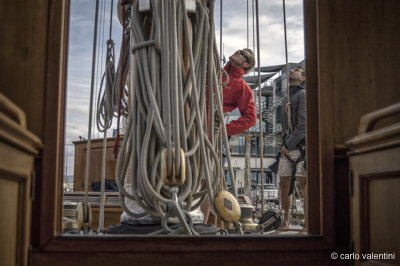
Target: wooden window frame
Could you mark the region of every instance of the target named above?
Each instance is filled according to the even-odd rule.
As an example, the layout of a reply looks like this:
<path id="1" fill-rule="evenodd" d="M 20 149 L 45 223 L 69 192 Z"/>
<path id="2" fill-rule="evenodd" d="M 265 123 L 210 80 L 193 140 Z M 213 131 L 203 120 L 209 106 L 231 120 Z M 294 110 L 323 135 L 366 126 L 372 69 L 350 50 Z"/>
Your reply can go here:
<path id="1" fill-rule="evenodd" d="M 334 189 L 334 166 L 335 148 L 333 142 L 333 126 L 330 122 L 332 117 L 333 104 L 330 97 L 332 92 L 328 89 L 323 90 L 318 86 L 322 79 L 330 79 L 326 73 L 329 69 L 320 70 L 318 64 L 322 58 L 318 58 L 318 38 L 329 38 L 328 34 L 317 30 L 318 20 L 330 19 L 317 17 L 318 0 L 304 0 L 304 21 L 306 49 L 307 92 L 308 184 L 308 212 L 313 214 L 307 217 L 309 230 L 308 235 L 272 236 L 209 236 L 191 237 L 181 236 L 177 237 L 117 236 L 69 236 L 61 235 L 62 213 L 62 181 L 65 105 L 65 96 L 69 11 L 69 1 L 54 1 L 49 5 L 48 46 L 46 80 L 44 146 L 41 156 L 37 163 L 37 176 L 36 195 L 41 195 L 33 202 L 32 235 L 32 258 L 34 262 L 49 261 L 57 259 L 64 254 L 70 259 L 81 257 L 83 253 L 92 255 L 90 261 L 100 261 L 108 256 L 118 262 L 118 258 L 112 254 L 118 254 L 127 259 L 140 259 L 143 263 L 151 259 L 169 262 L 179 252 L 182 263 L 198 258 L 207 263 L 206 255 L 212 256 L 212 262 L 223 262 L 221 256 L 227 256 L 238 263 L 242 261 L 250 264 L 268 258 L 283 262 L 294 258 L 286 255 L 312 252 L 312 257 L 300 256 L 295 260 L 300 264 L 312 261 L 330 262 L 328 255 L 335 246 L 335 215 L 334 204 L 335 200 Z"/>

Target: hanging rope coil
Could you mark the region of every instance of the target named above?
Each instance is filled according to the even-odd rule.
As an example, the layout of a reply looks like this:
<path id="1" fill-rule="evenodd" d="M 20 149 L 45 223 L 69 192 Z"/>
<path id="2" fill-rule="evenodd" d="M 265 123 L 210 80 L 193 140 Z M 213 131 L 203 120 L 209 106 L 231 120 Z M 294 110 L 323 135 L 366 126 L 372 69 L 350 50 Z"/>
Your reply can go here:
<path id="1" fill-rule="evenodd" d="M 122 115 L 126 117 L 128 114 L 128 88 L 125 84 L 129 70 L 129 56 L 122 56 L 119 61 L 117 71 L 115 71 L 115 62 L 114 41 L 110 38 L 107 42 L 106 67 L 101 81 L 97 104 L 97 127 L 99 132 L 103 132 L 111 127 L 113 117 L 118 117 L 118 115 Z M 123 34 L 123 40 L 124 45 L 121 45 L 121 50 L 120 54 L 129 54 L 129 43 L 130 35 L 129 37 L 129 31 Z"/>
<path id="2" fill-rule="evenodd" d="M 114 101 L 113 101 L 115 73 L 115 63 L 114 42 L 110 38 L 107 42 L 106 67 L 105 72 L 103 75 L 100 86 L 100 90 L 98 95 L 97 108 L 97 128 L 99 132 L 103 132 L 111 127 L 112 123 L 112 119 L 114 115 L 115 109 Z M 106 82 L 105 85 L 104 92 L 102 92 L 104 81 Z"/>
<path id="3" fill-rule="evenodd" d="M 130 49 L 134 54 L 134 68 L 130 70 L 135 87 L 130 88 L 127 129 L 117 159 L 117 183 L 121 194 L 120 201 L 124 211 L 132 217 L 139 218 L 148 214 L 159 217 L 165 217 L 168 211 L 167 204 L 171 205 L 172 194 L 169 187 L 165 185 L 160 177 L 161 164 L 165 164 L 167 178 L 178 174 L 183 169 L 186 181 L 181 185 L 177 185 L 178 189 L 176 196 L 185 213 L 197 209 L 207 196 L 213 205 L 213 196 L 222 174 L 220 160 L 214 148 L 215 135 L 207 136 L 207 129 L 214 124 L 208 122 L 206 107 L 206 98 L 213 102 L 216 111 L 223 121 L 222 97 L 218 89 L 212 90 L 206 95 L 207 80 L 210 89 L 221 85 L 217 83 L 222 72 L 213 32 L 214 26 L 202 1 L 196 1 L 196 12 L 188 17 L 184 1 L 178 0 L 165 1 L 159 0 L 151 0 L 151 14 L 147 15 L 139 14 L 138 0 L 131 6 L 130 33 L 135 44 Z M 133 200 L 145 211 L 136 213 L 126 207 L 125 198 Z M 132 191 L 126 191 L 124 187 L 126 180 L 130 180 Z M 222 131 L 226 139 L 226 130 Z"/>

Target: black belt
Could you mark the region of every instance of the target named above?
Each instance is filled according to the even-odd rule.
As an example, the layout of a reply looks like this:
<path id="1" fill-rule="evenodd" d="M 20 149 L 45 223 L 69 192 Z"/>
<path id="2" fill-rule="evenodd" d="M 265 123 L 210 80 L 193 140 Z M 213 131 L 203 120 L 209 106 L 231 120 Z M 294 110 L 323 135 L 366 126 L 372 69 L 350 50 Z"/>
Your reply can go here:
<path id="1" fill-rule="evenodd" d="M 292 171 L 290 183 L 288 195 L 289 197 L 294 191 L 296 178 L 295 173 L 296 175 L 296 166 L 300 161 L 304 160 L 305 154 L 305 150 L 303 149 L 301 150 L 300 151 L 300 155 L 295 161 L 290 158 L 287 154 L 284 154 L 284 155 L 292 164 Z"/>

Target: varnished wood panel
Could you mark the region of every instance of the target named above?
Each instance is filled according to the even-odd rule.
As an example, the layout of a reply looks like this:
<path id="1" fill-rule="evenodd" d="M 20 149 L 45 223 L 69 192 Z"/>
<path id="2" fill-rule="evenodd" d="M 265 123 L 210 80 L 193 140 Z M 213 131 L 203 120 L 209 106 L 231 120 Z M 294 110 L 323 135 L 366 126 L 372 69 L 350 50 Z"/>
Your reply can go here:
<path id="1" fill-rule="evenodd" d="M 17 258 L 24 254 L 20 254 L 21 250 L 19 250 L 17 244 L 21 245 L 18 240 L 22 236 L 20 236 L 18 220 L 19 212 L 19 204 L 21 200 L 19 193 L 19 182 L 14 180 L 8 175 L 0 171 L 0 199 L 2 203 L 0 206 L 0 213 L 2 213 L 2 219 L 0 219 L 0 258 L 2 258 L 2 264 L 7 265 L 17 265 Z"/>
<path id="2" fill-rule="evenodd" d="M 31 197 L 31 178 L 33 173 L 34 161 L 34 156 L 38 154 L 38 150 L 41 146 L 40 140 L 25 128 L 25 114 L 12 102 L 1 93 L 0 118 L 0 210 L 1 215 L 0 228 L 0 265 L 28 265 L 28 250 L 30 243 Z"/>
<path id="3" fill-rule="evenodd" d="M 318 43 L 315 41 L 318 35 L 317 22 L 316 24 L 317 16 L 317 0 L 308 1 L 304 11 L 305 41 L 307 44 L 306 55 L 307 59 L 305 63 L 306 65 L 307 92 L 306 96 L 307 106 L 307 141 L 309 144 L 310 140 L 316 140 L 320 138 L 319 125 L 319 109 L 318 104 L 312 104 L 318 102 L 319 95 L 318 82 L 318 75 L 319 71 L 318 66 L 318 57 L 316 53 L 309 53 L 312 51 L 317 51 L 318 47 Z M 319 178 L 308 178 L 307 183 L 308 196 L 307 205 L 308 213 L 306 218 L 308 221 L 309 228 L 308 229 L 310 234 L 319 234 L 321 231 L 320 224 L 321 206 L 319 189 L 321 181 Z M 319 143 L 318 141 L 314 141 L 312 145 L 307 145 L 307 149 L 308 167 L 307 171 L 309 176 L 314 177 L 318 177 L 320 169 Z"/>
<path id="4" fill-rule="evenodd" d="M 45 78 L 45 83 L 41 92 L 33 98 L 43 98 L 43 106 L 35 106 L 42 111 L 42 115 L 39 119 L 43 122 L 43 131 L 42 135 L 43 149 L 41 155 L 36 161 L 37 176 L 35 186 L 35 197 L 33 203 L 33 209 L 38 211 L 41 215 L 36 215 L 32 217 L 33 230 L 32 231 L 32 245 L 44 245 L 53 237 L 55 232 L 61 232 L 62 224 L 62 207 L 63 174 L 64 134 L 64 115 L 63 111 L 65 107 L 66 65 L 67 42 L 68 26 L 65 22 L 68 21 L 67 13 L 69 1 L 40 0 L 46 11 L 45 18 L 46 22 L 45 26 L 47 33 L 43 40 L 46 44 L 46 54 L 38 64 L 44 67 L 45 71 L 41 73 Z M 19 93 L 25 88 L 18 88 Z"/>
<path id="5" fill-rule="evenodd" d="M 326 74 L 332 77 L 329 84 L 321 84 L 322 87 L 331 87 L 333 92 L 332 97 L 334 104 L 334 118 L 332 122 L 334 126 L 334 140 L 336 144 L 341 144 L 351 137 L 357 135 L 358 122 L 363 114 L 380 109 L 400 101 L 400 92 L 397 79 L 400 75 L 399 63 L 400 59 L 400 53 L 395 52 L 400 46 L 400 39 L 398 35 L 400 24 L 400 1 L 396 0 L 373 1 L 355 0 L 337 0 L 328 2 L 330 19 L 326 34 L 330 35 L 330 40 L 323 38 L 321 45 L 331 51 L 332 55 L 329 59 L 330 68 Z M 388 125 L 393 121 L 386 121 Z"/>
<path id="6" fill-rule="evenodd" d="M 331 12 L 328 1 L 317 1 L 317 9 L 318 13 L 316 17 L 318 28 L 317 36 L 318 40 L 317 52 L 315 52 L 318 59 L 318 90 L 318 98 L 316 102 L 306 103 L 318 106 L 316 117 L 318 120 L 318 156 L 319 165 L 317 166 L 319 170 L 318 175 L 314 178 L 319 178 L 320 184 L 320 211 L 322 216 L 326 218 L 322 220 L 320 231 L 324 233 L 329 241 L 333 244 L 335 240 L 334 233 L 334 212 L 330 210 L 331 204 L 334 200 L 334 182 L 333 178 L 329 178 L 334 174 L 334 139 L 332 135 L 333 130 L 334 108 L 332 98 L 333 93 L 332 80 L 333 82 L 331 60 L 334 55 L 331 45 L 331 36 L 329 27 L 331 19 Z M 316 140 L 308 138 L 306 143 L 309 145 Z M 315 120 L 310 120 L 311 123 Z"/>
<path id="7" fill-rule="evenodd" d="M 396 123 L 379 129 L 374 129 L 373 125 L 381 119 L 388 116 L 395 115 L 400 112 L 400 105 L 397 104 L 390 107 L 388 112 L 380 110 L 364 115 L 362 121 L 358 135 L 345 143 L 351 148 L 350 157 L 350 166 L 352 175 L 351 198 L 351 234 L 355 253 L 360 255 L 363 254 L 391 254 L 391 259 L 374 258 L 372 261 L 388 263 L 395 265 L 400 263 L 399 257 L 396 260 L 396 254 L 400 253 L 400 228 L 397 223 L 400 218 L 400 207 L 397 203 L 400 198 L 398 191 L 400 184 L 400 166 L 399 162 L 400 154 L 400 123 Z M 365 260 L 365 258 L 356 261 L 356 265 Z"/>
<path id="8" fill-rule="evenodd" d="M 0 251 L 1 265 L 27 265 L 28 254 L 31 207 L 31 201 L 30 197 L 31 193 L 31 176 L 33 169 L 33 165 L 34 155 L 19 148 L 18 145 L 5 141 L 2 134 L 8 130 L 4 128 L 0 128 L 1 133 L 0 142 L 0 211 L 1 215 L 0 224 Z"/>
<path id="9" fill-rule="evenodd" d="M 5 170 L 5 169 L 0 161 L 0 211 L 1 215 L 0 224 L 0 251 L 1 265 L 7 266 L 22 265 L 28 265 L 28 253 L 30 236 L 29 238 L 31 208 L 30 195 L 31 189 L 30 185 L 31 179 L 30 175 L 22 175 L 17 172 L 19 171 L 11 171 Z M 20 153 L 20 161 L 26 160 L 30 163 L 30 167 L 25 170 L 31 171 L 33 164 L 33 158 Z M 12 148 L 2 151 L 18 154 L 19 152 Z M 0 145 L 0 149 L 4 149 L 4 145 Z"/>
<path id="10" fill-rule="evenodd" d="M 349 160 L 347 155 L 346 157 L 346 153 L 349 150 L 343 146 L 335 146 L 335 173 L 334 177 L 335 195 L 335 240 L 336 252 L 341 253 L 339 252 L 345 253 L 349 250 L 350 236 L 350 205 L 349 182 Z"/>
<path id="11" fill-rule="evenodd" d="M 393 204 L 399 201 L 400 175 L 400 171 L 392 173 L 384 173 L 373 175 L 360 176 L 362 191 L 360 192 L 361 204 L 361 231 L 364 232 L 361 243 L 362 253 L 366 254 L 373 252 L 379 254 L 387 253 L 394 254 L 395 259 L 387 260 L 379 260 L 383 262 L 395 264 L 400 264 L 400 258 L 395 255 L 400 253 L 400 227 L 398 223 L 400 216 L 400 204 Z"/>
<path id="12" fill-rule="evenodd" d="M 1 1 L 0 14 L 0 22 L 1 42 L 0 57 L 3 63 L 0 64 L 0 70 L 1 90 L 5 95 L 25 112 L 27 116 L 28 129 L 42 139 L 43 133 L 44 92 L 45 88 L 45 76 L 46 66 L 43 62 L 43 58 L 46 58 L 48 27 L 48 9 L 49 1 L 45 0 L 38 0 L 36 1 Z"/>
<path id="13" fill-rule="evenodd" d="M 77 253 L 70 253 L 70 256 L 59 252 L 36 254 L 32 262 L 33 265 L 60 265 L 60 261 L 67 266 L 85 265 L 86 266 L 103 266 L 107 265 L 120 266 L 127 265 L 127 261 L 131 265 L 145 266 L 152 265 L 166 265 L 181 266 L 196 265 L 200 266 L 204 265 L 211 266 L 232 265 L 232 266 L 255 265 L 341 265 L 331 259 L 326 254 L 318 252 L 308 253 L 306 257 L 302 252 L 293 253 L 289 258 L 286 252 L 278 252 L 274 254 L 267 254 L 260 252 L 242 251 L 232 252 L 229 256 L 225 256 L 228 251 L 197 251 L 185 252 L 177 251 L 161 253 L 143 252 L 133 252 L 129 253 L 116 253 L 118 254 L 96 252 L 90 253 L 85 252 Z M 202 244 L 207 246 L 207 243 Z"/>
<path id="14" fill-rule="evenodd" d="M 400 216 L 400 205 L 396 203 L 399 199 L 398 189 L 400 186 L 400 166 L 397 161 L 400 156 L 400 145 L 393 148 L 352 156 L 351 161 L 354 187 L 352 201 L 352 238 L 354 242 L 355 252 L 359 254 L 376 253 L 391 253 L 400 254 L 400 248 L 399 243 L 400 235 L 400 230 L 398 223 Z M 396 264 L 400 263 L 399 258 L 395 260 L 387 260 L 382 262 Z"/>

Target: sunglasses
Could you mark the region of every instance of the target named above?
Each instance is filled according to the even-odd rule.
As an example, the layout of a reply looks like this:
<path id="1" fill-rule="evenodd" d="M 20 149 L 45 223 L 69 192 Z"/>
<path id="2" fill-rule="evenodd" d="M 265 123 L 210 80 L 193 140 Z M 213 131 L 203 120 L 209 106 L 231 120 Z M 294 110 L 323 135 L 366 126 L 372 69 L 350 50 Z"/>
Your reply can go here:
<path id="1" fill-rule="evenodd" d="M 249 62 L 249 58 L 246 52 L 242 50 L 238 50 L 237 52 L 244 58 L 245 58 L 247 62 Z"/>

